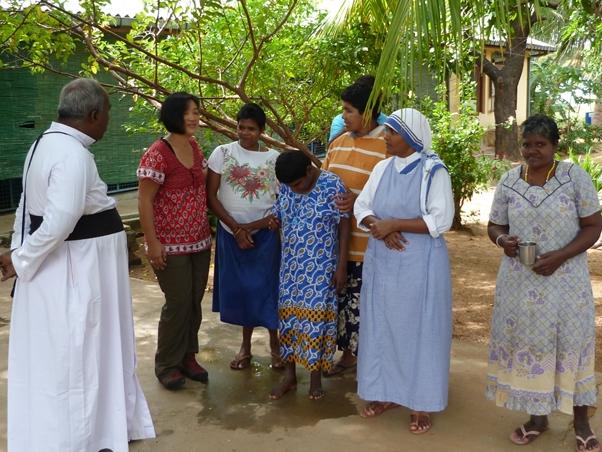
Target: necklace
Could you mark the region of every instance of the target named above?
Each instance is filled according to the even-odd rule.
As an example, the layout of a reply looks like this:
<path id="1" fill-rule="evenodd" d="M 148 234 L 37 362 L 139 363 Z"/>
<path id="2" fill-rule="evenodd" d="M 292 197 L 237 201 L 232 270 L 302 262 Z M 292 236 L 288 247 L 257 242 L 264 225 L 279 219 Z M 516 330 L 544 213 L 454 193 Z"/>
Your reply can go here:
<path id="1" fill-rule="evenodd" d="M 557 163 L 556 159 L 555 161 L 554 159 L 553 164 L 547 174 L 546 177 L 544 184 L 550 179 L 556 167 Z M 528 183 L 528 174 L 529 168 L 526 164 L 524 176 L 524 180 Z"/>
<path id="2" fill-rule="evenodd" d="M 242 145 L 240 140 L 238 140 L 238 142 L 239 146 L 246 150 L 253 152 L 260 152 L 261 150 L 261 144 L 259 141 L 257 144 L 257 149 L 255 150 L 248 149 L 246 148 Z"/>

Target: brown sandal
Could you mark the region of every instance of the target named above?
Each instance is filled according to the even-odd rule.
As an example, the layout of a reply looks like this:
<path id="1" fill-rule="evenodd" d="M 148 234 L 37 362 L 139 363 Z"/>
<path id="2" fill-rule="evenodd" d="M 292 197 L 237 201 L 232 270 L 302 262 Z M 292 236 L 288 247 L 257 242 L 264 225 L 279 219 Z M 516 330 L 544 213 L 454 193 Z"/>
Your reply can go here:
<path id="1" fill-rule="evenodd" d="M 429 413 L 414 413 L 410 415 L 410 420 L 409 429 L 411 433 L 416 434 L 422 434 L 426 433 L 431 429 L 432 425 L 431 419 Z M 420 419 L 428 418 L 428 423 L 426 427 L 421 428 L 420 423 Z"/>
<path id="2" fill-rule="evenodd" d="M 271 368 L 275 370 L 283 370 L 286 366 L 285 362 L 282 359 L 279 353 L 272 352 L 271 355 Z"/>
<path id="3" fill-rule="evenodd" d="M 238 353 L 230 363 L 230 368 L 233 370 L 242 370 L 247 368 L 250 366 L 252 355 L 250 354 L 244 354 Z"/>
<path id="4" fill-rule="evenodd" d="M 348 366 L 346 366 L 340 363 L 336 363 L 330 370 L 322 372 L 325 378 L 329 378 L 334 376 L 341 375 L 348 371 L 352 371 L 356 369 L 357 367 L 357 363 L 352 364 Z"/>
<path id="5" fill-rule="evenodd" d="M 369 418 L 376 417 L 382 414 L 386 411 L 395 408 L 399 406 L 398 404 L 391 402 L 386 402 L 372 401 L 365 406 L 360 414 L 363 418 Z"/>

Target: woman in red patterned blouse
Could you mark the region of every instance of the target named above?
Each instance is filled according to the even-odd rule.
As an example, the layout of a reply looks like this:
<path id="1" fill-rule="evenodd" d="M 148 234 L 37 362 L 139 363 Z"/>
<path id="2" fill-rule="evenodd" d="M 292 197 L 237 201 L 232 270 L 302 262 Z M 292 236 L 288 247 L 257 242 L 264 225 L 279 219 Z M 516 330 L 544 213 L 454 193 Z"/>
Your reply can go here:
<path id="1" fill-rule="evenodd" d="M 195 355 L 198 351 L 198 332 L 201 322 L 201 301 L 206 287 L 210 258 L 211 237 L 207 215 L 206 194 L 206 180 L 207 162 L 194 138 L 199 122 L 199 98 L 187 93 L 174 93 L 165 99 L 161 109 L 160 119 L 169 133 L 153 143 L 143 155 L 137 173 L 139 180 L 139 206 L 140 220 L 144 233 L 148 257 L 165 297 L 158 328 L 158 344 L 155 359 L 155 374 L 166 389 L 177 389 L 185 383 L 185 377 L 206 383 L 209 374 L 196 362 Z"/>

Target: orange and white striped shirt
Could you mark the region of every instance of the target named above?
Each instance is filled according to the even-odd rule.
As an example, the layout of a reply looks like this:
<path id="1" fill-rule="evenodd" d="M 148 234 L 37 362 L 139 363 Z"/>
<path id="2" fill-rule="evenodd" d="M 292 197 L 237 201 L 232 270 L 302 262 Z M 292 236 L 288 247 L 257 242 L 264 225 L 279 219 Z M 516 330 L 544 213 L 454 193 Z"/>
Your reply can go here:
<path id="1" fill-rule="evenodd" d="M 366 135 L 359 137 L 350 132 L 346 132 L 334 140 L 330 145 L 325 159 L 322 164 L 322 169 L 335 173 L 340 177 L 347 188 L 357 195 L 361 192 L 376 164 L 387 157 L 384 136 L 384 126 L 378 126 Z M 362 262 L 369 238 L 369 234 L 359 229 L 354 218 L 353 220 L 348 257 L 348 261 Z"/>

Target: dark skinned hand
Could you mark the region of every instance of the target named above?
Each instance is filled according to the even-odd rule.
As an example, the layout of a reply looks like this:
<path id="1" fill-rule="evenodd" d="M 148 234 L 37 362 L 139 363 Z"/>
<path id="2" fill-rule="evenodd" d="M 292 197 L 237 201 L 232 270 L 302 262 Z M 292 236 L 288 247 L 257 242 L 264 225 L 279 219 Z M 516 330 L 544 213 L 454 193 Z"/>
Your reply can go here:
<path id="1" fill-rule="evenodd" d="M 343 213 L 349 213 L 353 211 L 354 203 L 358 195 L 350 191 L 345 192 L 347 193 L 339 194 L 335 200 L 335 203 L 338 209 Z"/>
<path id="2" fill-rule="evenodd" d="M 370 232 L 375 239 L 382 240 L 387 236 L 394 231 L 392 231 L 391 224 L 390 220 L 379 220 L 374 220 L 370 226 Z"/>
<path id="3" fill-rule="evenodd" d="M 335 273 L 333 277 L 333 284 L 335 287 L 337 295 L 344 292 L 346 284 L 347 276 L 346 265 L 338 265 Z"/>
<path id="4" fill-rule="evenodd" d="M 504 234 L 498 241 L 499 245 L 504 249 L 504 253 L 509 257 L 516 257 L 518 252 L 518 248 L 519 238 L 516 236 L 512 236 Z"/>
<path id="5" fill-rule="evenodd" d="M 247 250 L 245 249 L 250 249 L 254 247 L 254 243 L 250 232 L 244 228 L 240 227 L 234 234 L 234 238 L 235 238 L 240 249 Z"/>
<path id="6" fill-rule="evenodd" d="M 553 274 L 566 260 L 565 254 L 558 250 L 554 251 L 548 252 L 538 256 L 533 266 L 532 265 L 532 270 L 536 273 L 543 276 L 549 276 Z"/>
<path id="7" fill-rule="evenodd" d="M 405 250 L 405 246 L 408 242 L 402 233 L 398 231 L 394 231 L 396 232 L 392 232 L 385 236 L 383 240 L 388 249 L 394 250 L 401 251 Z"/>

